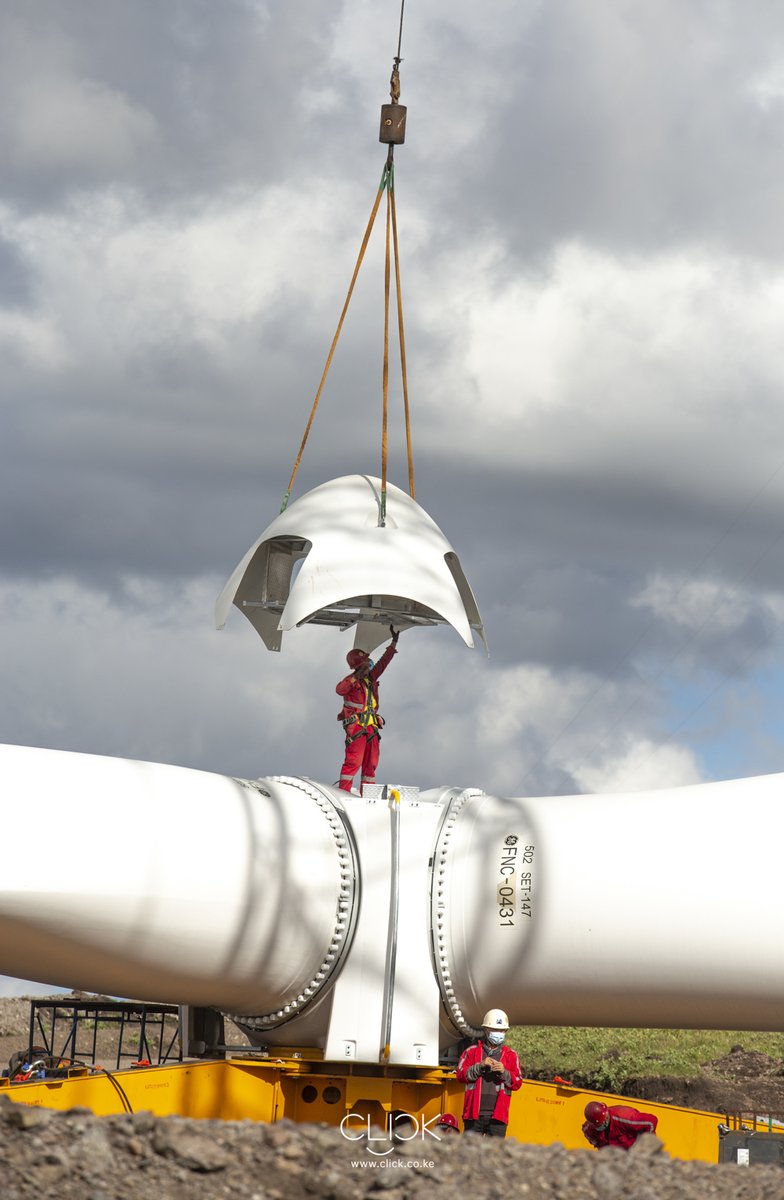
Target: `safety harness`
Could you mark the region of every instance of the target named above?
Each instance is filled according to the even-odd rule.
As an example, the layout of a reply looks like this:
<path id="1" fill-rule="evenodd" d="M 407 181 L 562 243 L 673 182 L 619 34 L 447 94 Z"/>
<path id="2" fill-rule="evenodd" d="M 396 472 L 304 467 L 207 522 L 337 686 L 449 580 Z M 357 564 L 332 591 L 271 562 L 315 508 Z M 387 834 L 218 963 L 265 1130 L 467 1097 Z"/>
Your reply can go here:
<path id="1" fill-rule="evenodd" d="M 384 723 L 383 719 L 378 712 L 377 703 L 371 684 L 366 678 L 361 681 L 365 694 L 363 703 L 344 700 L 344 709 L 355 710 L 343 716 L 338 715 L 346 733 L 346 745 L 350 745 L 357 738 L 364 734 L 369 740 L 375 737 L 380 737 L 380 730 Z M 354 733 L 349 734 L 347 729 L 356 724 L 361 727 Z"/>

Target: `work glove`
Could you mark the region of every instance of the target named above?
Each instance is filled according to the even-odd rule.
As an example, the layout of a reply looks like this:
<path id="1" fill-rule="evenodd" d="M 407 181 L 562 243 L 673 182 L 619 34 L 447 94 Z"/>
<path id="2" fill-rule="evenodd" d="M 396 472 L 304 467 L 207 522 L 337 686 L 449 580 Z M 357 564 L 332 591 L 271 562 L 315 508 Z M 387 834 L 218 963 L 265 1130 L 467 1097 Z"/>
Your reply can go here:
<path id="1" fill-rule="evenodd" d="M 391 635 L 391 638 L 393 645 L 397 645 L 398 640 L 399 636 L 399 631 L 395 631 L 394 627 L 391 624 L 389 627 Z"/>

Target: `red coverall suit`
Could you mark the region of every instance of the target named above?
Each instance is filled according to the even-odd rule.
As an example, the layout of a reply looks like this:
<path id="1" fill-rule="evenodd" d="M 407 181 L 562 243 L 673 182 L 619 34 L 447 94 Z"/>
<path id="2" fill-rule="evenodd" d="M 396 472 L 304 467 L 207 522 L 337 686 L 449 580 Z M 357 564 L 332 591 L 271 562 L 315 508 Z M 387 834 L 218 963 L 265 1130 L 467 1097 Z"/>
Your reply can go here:
<path id="1" fill-rule="evenodd" d="M 345 700 L 337 719 L 343 722 L 346 735 L 346 748 L 344 761 L 340 773 L 339 788 L 350 793 L 353 779 L 357 771 L 361 766 L 361 785 L 374 782 L 380 749 L 380 730 L 384 723 L 378 712 L 378 679 L 389 664 L 396 652 L 397 634 L 379 660 L 364 678 L 358 678 L 353 672 L 340 681 L 335 690 Z M 348 663 L 356 668 L 364 652 L 353 650 L 346 655 Z"/>
<path id="2" fill-rule="evenodd" d="M 518 1055 L 509 1046 L 493 1047 L 481 1039 L 464 1051 L 458 1063 L 456 1076 L 459 1081 L 466 1084 L 463 1113 L 463 1121 L 467 1130 L 486 1133 L 496 1136 L 505 1136 L 509 1118 L 511 1093 L 521 1088 L 522 1076 Z M 483 1068 L 482 1063 L 488 1056 L 499 1060 L 505 1069 L 503 1073 L 490 1072 L 489 1068 Z M 486 1098 L 489 1090 L 493 1100 L 492 1109 L 481 1101 Z M 480 1113 L 483 1109 L 489 1113 L 488 1119 L 480 1121 Z"/>
<path id="3" fill-rule="evenodd" d="M 630 1106 L 617 1105 L 609 1107 L 607 1123 L 602 1127 L 598 1127 L 587 1121 L 582 1125 L 582 1130 L 587 1140 L 598 1149 L 608 1145 L 629 1149 L 642 1133 L 655 1133 L 659 1119 L 651 1114 L 643 1113 Z"/>

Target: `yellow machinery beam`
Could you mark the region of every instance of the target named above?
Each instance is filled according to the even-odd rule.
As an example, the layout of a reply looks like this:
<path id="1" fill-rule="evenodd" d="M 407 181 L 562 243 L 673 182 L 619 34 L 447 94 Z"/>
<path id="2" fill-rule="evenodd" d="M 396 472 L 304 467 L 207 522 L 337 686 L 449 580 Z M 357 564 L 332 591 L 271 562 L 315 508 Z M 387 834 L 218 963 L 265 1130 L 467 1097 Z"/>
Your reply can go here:
<path id="1" fill-rule="evenodd" d="M 409 1113 L 419 1118 L 419 1127 L 446 1111 L 461 1116 L 463 1089 L 451 1072 L 435 1069 L 387 1070 L 374 1075 L 328 1072 L 328 1065 L 297 1058 L 268 1059 L 240 1058 L 107 1072 L 74 1071 L 69 1077 L 15 1084 L 0 1080 L 0 1094 L 16 1102 L 62 1110 L 81 1104 L 99 1115 L 148 1110 L 156 1115 L 272 1122 L 284 1117 L 299 1122 L 338 1124 L 352 1113 L 346 1129 L 350 1133 L 370 1124 L 384 1129 L 392 1114 Z M 512 1101 L 509 1135 L 525 1143 L 546 1145 L 558 1142 L 567 1148 L 588 1148 L 581 1131 L 584 1107 L 589 1099 L 600 1099 L 609 1104 L 629 1102 L 622 1097 L 558 1085 L 526 1080 Z M 642 1106 L 659 1118 L 658 1132 L 669 1155 L 686 1160 L 718 1162 L 719 1140 L 718 1126 L 726 1115 L 647 1102 Z"/>

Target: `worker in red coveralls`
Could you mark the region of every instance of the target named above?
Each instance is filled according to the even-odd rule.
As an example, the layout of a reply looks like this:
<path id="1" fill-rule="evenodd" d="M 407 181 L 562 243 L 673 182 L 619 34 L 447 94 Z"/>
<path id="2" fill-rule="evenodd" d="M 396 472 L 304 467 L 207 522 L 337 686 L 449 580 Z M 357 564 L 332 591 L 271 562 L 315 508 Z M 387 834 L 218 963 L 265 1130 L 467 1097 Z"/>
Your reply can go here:
<path id="1" fill-rule="evenodd" d="M 483 1016 L 483 1037 L 463 1052 L 459 1061 L 456 1074 L 458 1080 L 466 1084 L 463 1114 L 464 1132 L 502 1138 L 506 1135 L 509 1117 L 511 1093 L 519 1089 L 522 1083 L 521 1067 L 516 1052 L 504 1044 L 509 1025 L 506 1013 L 499 1009 L 491 1009 Z"/>
<path id="2" fill-rule="evenodd" d="M 338 783 L 340 789 L 351 792 L 354 775 L 361 768 L 360 795 L 365 783 L 374 784 L 380 749 L 380 732 L 384 723 L 378 711 L 378 679 L 395 656 L 399 634 L 391 625 L 392 641 L 376 664 L 364 650 L 352 649 L 346 656 L 351 673 L 338 683 L 335 690 L 343 699 L 343 706 L 337 718 L 343 724 L 346 737 L 345 756 Z"/>
<path id="3" fill-rule="evenodd" d="M 586 1120 L 582 1127 L 583 1133 L 592 1146 L 600 1149 L 606 1146 L 613 1146 L 629 1149 L 643 1133 L 655 1133 L 659 1119 L 651 1114 L 640 1112 L 631 1106 L 617 1105 L 610 1107 L 599 1101 L 591 1101 L 586 1106 L 584 1112 Z"/>

